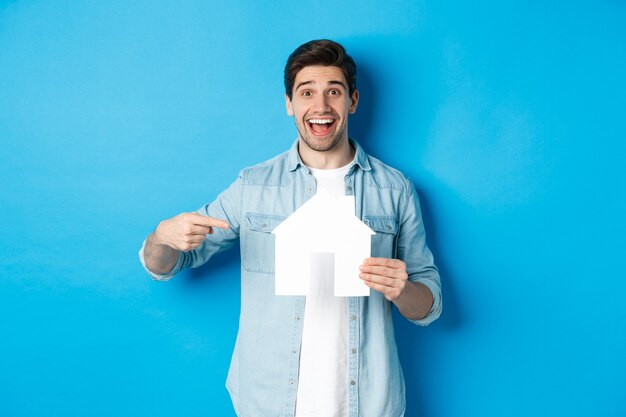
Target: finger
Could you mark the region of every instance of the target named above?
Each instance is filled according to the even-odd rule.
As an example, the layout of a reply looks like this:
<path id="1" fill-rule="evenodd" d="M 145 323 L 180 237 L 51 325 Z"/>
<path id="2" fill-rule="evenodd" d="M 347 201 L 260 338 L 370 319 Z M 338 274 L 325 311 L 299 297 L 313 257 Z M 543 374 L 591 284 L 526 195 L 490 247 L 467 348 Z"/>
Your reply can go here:
<path id="1" fill-rule="evenodd" d="M 189 229 L 188 235 L 193 236 L 197 235 L 200 236 L 204 236 L 208 234 L 212 234 L 214 229 L 210 226 L 192 225 Z"/>
<path id="2" fill-rule="evenodd" d="M 398 279 L 402 279 L 404 280 L 408 279 L 408 275 L 404 268 L 400 269 L 395 269 L 382 266 L 378 266 L 362 265 L 360 268 L 361 271 L 367 273 L 384 276 L 391 277 Z"/>
<path id="3" fill-rule="evenodd" d="M 202 244 L 205 240 L 205 235 L 194 235 L 196 236 L 189 237 L 179 243 L 181 244 L 178 245 L 178 249 L 187 252 L 195 249 L 202 245 Z"/>
<path id="4" fill-rule="evenodd" d="M 196 244 L 198 245 L 202 243 L 206 239 L 206 235 L 194 235 L 187 240 L 188 243 L 192 244 Z"/>
<path id="5" fill-rule="evenodd" d="M 195 213 L 191 213 L 193 221 L 193 224 L 202 226 L 211 227 L 217 227 L 223 229 L 228 229 L 229 225 L 226 221 L 202 215 L 198 213 L 194 212 Z"/>
<path id="6" fill-rule="evenodd" d="M 385 276 L 363 273 L 358 274 L 362 280 L 363 279 L 367 284 L 367 282 L 383 286 L 390 288 L 396 287 L 398 284 L 397 279 L 392 278 Z"/>
<path id="7" fill-rule="evenodd" d="M 397 259 L 385 258 L 369 257 L 364 260 L 363 265 L 369 265 L 386 266 L 384 267 L 399 269 L 404 267 L 404 262 Z"/>

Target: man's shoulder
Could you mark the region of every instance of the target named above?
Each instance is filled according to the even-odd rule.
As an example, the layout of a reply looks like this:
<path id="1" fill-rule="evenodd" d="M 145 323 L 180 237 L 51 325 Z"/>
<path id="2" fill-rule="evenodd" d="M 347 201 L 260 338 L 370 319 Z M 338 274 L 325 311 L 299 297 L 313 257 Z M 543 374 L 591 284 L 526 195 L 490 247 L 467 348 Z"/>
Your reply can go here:
<path id="1" fill-rule="evenodd" d="M 368 158 L 371 168 L 369 172 L 372 183 L 381 188 L 385 188 L 405 190 L 412 186 L 411 180 L 401 171 L 368 154 Z"/>
<path id="2" fill-rule="evenodd" d="M 251 166 L 242 169 L 240 175 L 243 185 L 261 185 L 265 186 L 272 185 L 277 185 L 283 182 L 284 173 L 287 171 L 288 157 L 289 151 L 285 151 L 269 159 Z"/>

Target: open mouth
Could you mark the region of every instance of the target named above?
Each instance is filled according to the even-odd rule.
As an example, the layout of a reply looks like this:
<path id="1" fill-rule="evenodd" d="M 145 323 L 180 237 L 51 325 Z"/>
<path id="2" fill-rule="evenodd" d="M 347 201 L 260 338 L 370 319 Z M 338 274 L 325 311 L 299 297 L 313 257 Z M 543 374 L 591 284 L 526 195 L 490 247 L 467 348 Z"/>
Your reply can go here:
<path id="1" fill-rule="evenodd" d="M 311 132 L 316 136 L 324 136 L 329 133 L 336 122 L 335 118 L 329 117 L 320 117 L 318 118 L 312 118 L 307 120 L 307 123 Z"/>

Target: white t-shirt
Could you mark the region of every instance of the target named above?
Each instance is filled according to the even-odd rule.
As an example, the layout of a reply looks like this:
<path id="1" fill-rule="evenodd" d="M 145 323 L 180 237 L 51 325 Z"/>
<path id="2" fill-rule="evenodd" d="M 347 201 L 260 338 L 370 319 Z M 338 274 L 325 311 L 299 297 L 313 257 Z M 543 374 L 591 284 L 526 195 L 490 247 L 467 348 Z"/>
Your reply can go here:
<path id="1" fill-rule="evenodd" d="M 348 311 L 347 297 L 334 297 L 334 253 L 318 253 L 311 256 L 311 276 L 309 294 L 306 298 L 301 348 L 297 398 L 295 417 L 346 417 L 348 413 Z M 317 182 L 317 190 L 323 188 L 334 195 L 345 196 L 344 178 L 353 163 L 341 168 L 326 170 L 309 168 Z"/>

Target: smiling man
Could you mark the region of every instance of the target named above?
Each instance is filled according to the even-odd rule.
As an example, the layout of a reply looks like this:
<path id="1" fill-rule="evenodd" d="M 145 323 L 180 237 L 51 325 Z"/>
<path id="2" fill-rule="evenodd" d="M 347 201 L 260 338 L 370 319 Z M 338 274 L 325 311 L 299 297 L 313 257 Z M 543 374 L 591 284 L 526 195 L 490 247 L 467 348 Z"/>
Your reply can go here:
<path id="1" fill-rule="evenodd" d="M 356 85 L 356 65 L 341 45 L 329 40 L 316 40 L 301 45 L 289 57 L 284 71 L 286 110 L 295 120 L 298 137 L 288 151 L 258 165 L 242 170 L 237 180 L 211 203 L 192 213 L 183 213 L 161 222 L 147 238 L 140 252 L 141 262 L 154 279 L 167 280 L 183 269 L 204 264 L 214 254 L 229 247 L 240 238 L 242 264 L 240 325 L 227 382 L 236 413 L 241 417 L 287 416 L 306 417 L 397 417 L 405 415 L 405 389 L 394 336 L 391 309 L 394 304 L 403 316 L 419 325 L 427 325 L 440 315 L 442 303 L 439 275 L 426 241 L 418 199 L 412 184 L 404 175 L 365 153 L 358 143 L 348 137 L 348 118 L 357 109 L 359 94 Z M 372 238 L 372 257 L 364 260 L 359 275 L 372 290 L 370 297 L 334 297 L 332 289 L 333 258 L 323 254 L 313 256 L 309 296 L 274 296 L 274 238 L 271 231 L 322 188 L 336 195 L 355 196 L 355 214 L 377 233 Z"/>
<path id="2" fill-rule="evenodd" d="M 350 90 L 341 69 L 333 66 L 316 66 L 303 67 L 295 76 L 293 91 L 286 92 L 286 105 L 288 114 L 294 117 L 299 135 L 305 149 L 300 151 L 301 158 L 305 158 L 301 153 L 310 154 L 311 158 L 317 155 L 328 156 L 328 151 L 345 156 L 354 156 L 348 141 L 347 127 L 348 123 L 348 113 L 354 113 L 358 103 L 358 90 Z"/>

